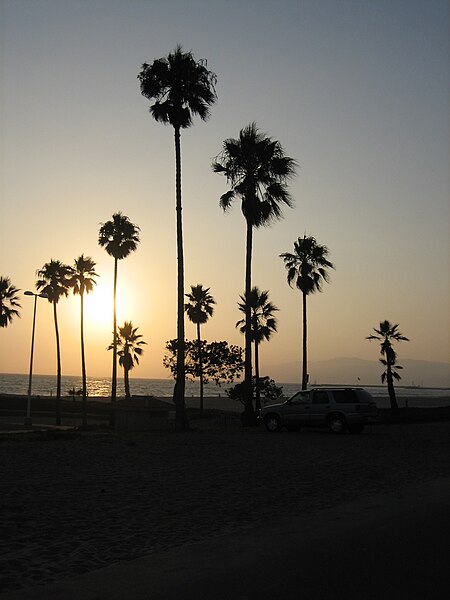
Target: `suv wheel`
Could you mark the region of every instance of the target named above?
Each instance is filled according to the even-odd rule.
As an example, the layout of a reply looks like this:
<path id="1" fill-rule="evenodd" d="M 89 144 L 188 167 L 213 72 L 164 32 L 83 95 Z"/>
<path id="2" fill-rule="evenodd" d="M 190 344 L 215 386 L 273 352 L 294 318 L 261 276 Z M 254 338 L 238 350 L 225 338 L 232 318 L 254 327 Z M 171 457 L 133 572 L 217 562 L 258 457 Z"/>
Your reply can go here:
<path id="1" fill-rule="evenodd" d="M 269 414 L 265 416 L 264 421 L 265 426 L 268 432 L 275 432 L 280 431 L 281 427 L 281 421 L 279 416 L 275 414 Z"/>
<path id="2" fill-rule="evenodd" d="M 343 416 L 339 415 L 331 415 L 328 419 L 328 427 L 330 431 L 330 432 L 338 434 L 343 433 L 346 429 L 346 424 L 345 419 Z"/>

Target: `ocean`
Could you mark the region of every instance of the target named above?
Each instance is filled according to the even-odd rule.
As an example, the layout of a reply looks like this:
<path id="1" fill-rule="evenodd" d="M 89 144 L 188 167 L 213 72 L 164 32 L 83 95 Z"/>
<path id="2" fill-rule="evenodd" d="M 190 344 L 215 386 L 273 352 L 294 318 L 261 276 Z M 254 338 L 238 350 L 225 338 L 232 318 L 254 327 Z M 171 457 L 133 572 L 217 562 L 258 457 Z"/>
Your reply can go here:
<path id="1" fill-rule="evenodd" d="M 450 388 L 418 388 L 395 386 L 400 406 L 404 404 L 401 399 L 408 397 L 409 406 L 445 406 L 450 405 Z M 135 378 L 131 377 L 130 382 L 131 394 L 136 395 L 151 395 L 170 398 L 172 396 L 174 383 L 172 379 L 157 379 Z M 0 374 L 0 393 L 26 395 L 28 390 L 28 375 L 18 374 Z M 52 396 L 56 394 L 56 376 L 40 375 L 33 375 L 32 384 L 32 395 Z M 88 396 L 93 398 L 110 396 L 111 378 L 101 378 L 87 377 L 87 384 Z M 379 406 L 388 405 L 388 395 L 386 386 L 365 386 L 361 384 L 376 399 Z M 81 388 L 82 381 L 80 376 L 62 376 L 62 396 L 69 396 L 69 390 L 73 388 L 77 390 Z M 204 397 L 226 397 L 226 391 L 231 385 L 217 386 L 213 383 L 205 384 Z M 287 398 L 300 389 L 300 384 L 296 383 L 276 383 L 283 388 L 283 393 Z M 199 382 L 186 381 L 186 397 L 199 397 Z M 123 378 L 118 378 L 117 396 L 125 396 Z"/>

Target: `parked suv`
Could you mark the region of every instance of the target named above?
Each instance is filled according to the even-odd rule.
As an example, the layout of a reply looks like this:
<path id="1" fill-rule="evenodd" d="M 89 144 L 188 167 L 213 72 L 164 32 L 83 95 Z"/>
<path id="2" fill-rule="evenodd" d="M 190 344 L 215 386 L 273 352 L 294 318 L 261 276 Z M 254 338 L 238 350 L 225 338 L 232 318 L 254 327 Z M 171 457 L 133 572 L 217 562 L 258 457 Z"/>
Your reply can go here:
<path id="1" fill-rule="evenodd" d="M 279 431 L 283 426 L 290 430 L 299 430 L 301 426 L 327 426 L 332 433 L 341 433 L 347 430 L 351 433 L 359 433 L 363 431 L 365 424 L 375 421 L 378 416 L 378 409 L 371 395 L 362 388 L 326 388 L 322 387 L 298 392 L 282 404 L 269 405 L 262 408 L 260 415 L 267 430 L 271 432 Z"/>

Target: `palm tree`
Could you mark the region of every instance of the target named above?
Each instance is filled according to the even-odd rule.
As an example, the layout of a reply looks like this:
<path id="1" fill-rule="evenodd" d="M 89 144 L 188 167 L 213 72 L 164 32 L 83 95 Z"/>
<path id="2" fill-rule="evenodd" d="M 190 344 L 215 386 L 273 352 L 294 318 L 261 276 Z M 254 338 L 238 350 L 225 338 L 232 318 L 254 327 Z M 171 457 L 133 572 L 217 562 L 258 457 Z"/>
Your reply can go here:
<path id="1" fill-rule="evenodd" d="M 61 365 L 60 342 L 57 313 L 57 305 L 61 297 L 68 295 L 70 284 L 70 277 L 72 273 L 71 267 L 62 263 L 61 261 L 52 259 L 39 270 L 36 273 L 39 278 L 36 284 L 36 289 L 47 296 L 48 301 L 53 304 L 53 311 L 56 340 L 57 362 L 57 377 L 56 400 L 56 424 L 61 425 Z"/>
<path id="2" fill-rule="evenodd" d="M 22 307 L 20 306 L 18 294 L 20 290 L 11 284 L 11 280 L 7 277 L 2 276 L 0 279 L 0 327 L 7 327 L 12 322 L 12 318 L 16 316 L 20 318 L 20 314 L 17 309 Z"/>
<path id="3" fill-rule="evenodd" d="M 82 425 L 87 426 L 87 396 L 86 373 L 84 339 L 84 293 L 89 294 L 93 289 L 96 282 L 94 278 L 98 276 L 95 270 L 95 263 L 91 257 L 85 257 L 82 253 L 75 261 L 72 276 L 70 280 L 70 285 L 73 289 L 73 293 L 80 296 L 80 327 L 81 349 L 82 381 Z"/>
<path id="4" fill-rule="evenodd" d="M 132 322 L 125 321 L 123 326 L 118 328 L 118 332 L 116 337 L 118 348 L 119 364 L 124 368 L 124 376 L 125 392 L 126 398 L 130 398 L 129 371 L 134 368 L 135 364 L 139 364 L 139 358 L 143 353 L 142 345 L 146 345 L 146 342 L 141 339 L 143 336 L 137 333 L 138 327 L 134 328 Z M 114 341 L 108 348 L 108 350 L 114 349 Z"/>
<path id="5" fill-rule="evenodd" d="M 207 69 L 207 62 L 203 60 L 196 61 L 191 52 L 183 52 L 181 46 L 177 46 L 173 52 L 164 57 L 154 60 L 151 65 L 144 63 L 138 76 L 142 95 L 150 101 L 155 101 L 150 107 L 150 111 L 155 121 L 172 125 L 174 129 L 176 168 L 176 207 L 177 251 L 177 336 L 178 343 L 177 362 L 177 372 L 173 397 L 176 408 L 176 425 L 178 430 L 184 430 L 188 428 L 185 406 L 185 368 L 184 297 L 184 269 L 181 186 L 181 130 L 191 126 L 196 114 L 205 122 L 210 115 L 209 107 L 216 101 L 215 85 L 217 76 Z"/>
<path id="6" fill-rule="evenodd" d="M 325 246 L 319 245 L 314 237 L 305 235 L 303 238 L 298 238 L 297 242 L 294 242 L 294 253 L 284 253 L 279 256 L 284 260 L 287 271 L 287 280 L 290 287 L 294 279 L 297 288 L 302 292 L 303 308 L 303 356 L 302 379 L 302 390 L 306 390 L 308 381 L 307 358 L 307 295 L 322 291 L 322 281 L 329 282 L 328 268 L 334 268 L 334 266 L 328 259 L 329 249 Z"/>
<path id="7" fill-rule="evenodd" d="M 101 224 L 98 242 L 101 247 L 105 248 L 106 252 L 114 258 L 113 308 L 113 357 L 112 376 L 111 403 L 115 403 L 117 394 L 117 327 L 116 304 L 117 281 L 118 261 L 127 257 L 131 252 L 136 250 L 139 242 L 139 234 L 140 228 L 131 222 L 128 217 L 119 212 L 114 213 L 111 220 Z"/>
<path id="8" fill-rule="evenodd" d="M 282 216 L 281 205 L 292 206 L 292 201 L 287 189 L 287 182 L 294 175 L 296 163 L 292 158 L 286 156 L 280 143 L 261 133 L 254 122 L 240 131 L 238 140 L 231 138 L 224 141 L 222 151 L 212 164 L 213 171 L 224 175 L 232 188 L 220 197 L 220 205 L 224 211 L 228 210 L 237 196 L 241 201 L 241 207 L 246 223 L 246 258 L 245 281 L 245 297 L 250 299 L 251 287 L 251 274 L 253 229 L 268 225 Z M 245 397 L 243 424 L 256 424 L 255 414 L 253 409 L 251 343 L 251 309 L 248 302 L 246 307 L 244 391 Z"/>
<path id="9" fill-rule="evenodd" d="M 398 324 L 393 325 L 387 320 L 380 322 L 379 328 L 373 328 L 375 333 L 365 338 L 369 340 L 376 340 L 381 342 L 380 348 L 380 352 L 383 357 L 380 361 L 387 369 L 382 373 L 381 378 L 382 384 L 387 380 L 388 391 L 390 399 L 391 408 L 394 412 L 398 411 L 398 406 L 393 381 L 395 379 L 400 381 L 401 377 L 396 371 L 403 368 L 396 364 L 397 356 L 392 344 L 395 341 L 409 341 L 409 339 L 401 334 L 398 329 Z"/>
<path id="10" fill-rule="evenodd" d="M 195 286 L 191 286 L 191 293 L 185 295 L 189 301 L 185 306 L 185 310 L 191 322 L 197 325 L 197 335 L 199 363 L 200 385 L 200 410 L 203 411 L 203 369 L 202 350 L 200 324 L 204 324 L 208 321 L 209 317 L 213 315 L 215 300 L 209 293 L 210 288 L 203 289 L 202 283 Z"/>
<path id="11" fill-rule="evenodd" d="M 256 403 L 256 411 L 258 415 L 261 408 L 260 393 L 259 352 L 259 344 L 265 340 L 269 341 L 272 334 L 277 331 L 277 320 L 274 316 L 274 313 L 279 310 L 273 303 L 269 301 L 269 291 L 261 291 L 255 286 L 251 290 L 248 304 L 244 295 L 240 295 L 241 301 L 238 305 L 240 311 L 245 313 L 247 304 L 251 307 L 251 338 L 254 344 L 255 358 L 255 381 Z M 236 327 L 240 328 L 241 333 L 245 333 L 246 323 L 244 318 L 236 323 Z"/>

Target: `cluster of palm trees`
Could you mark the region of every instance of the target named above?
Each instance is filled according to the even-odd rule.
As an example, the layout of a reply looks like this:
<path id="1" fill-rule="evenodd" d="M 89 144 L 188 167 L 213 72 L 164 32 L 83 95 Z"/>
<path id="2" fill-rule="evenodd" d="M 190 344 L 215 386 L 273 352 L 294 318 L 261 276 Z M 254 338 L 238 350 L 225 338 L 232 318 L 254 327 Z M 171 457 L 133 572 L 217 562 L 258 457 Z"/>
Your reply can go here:
<path id="1" fill-rule="evenodd" d="M 295 173 L 296 161 L 285 153 L 280 143 L 260 131 L 254 122 L 240 130 L 239 137 L 225 139 L 221 152 L 212 163 L 212 171 L 225 176 L 230 189 L 220 197 L 220 205 L 224 211 L 230 209 L 235 199 L 239 199 L 246 226 L 245 290 L 239 306 L 246 316 L 238 323 L 245 336 L 244 403 L 243 424 L 255 423 L 255 411 L 253 405 L 251 344 L 255 344 L 255 366 L 258 371 L 258 345 L 262 339 L 268 339 L 277 326 L 273 313 L 276 309 L 268 300 L 268 294 L 252 287 L 253 229 L 269 225 L 282 216 L 282 208 L 294 204 L 286 186 Z M 184 394 L 185 376 L 184 357 L 185 351 L 184 309 L 198 326 L 198 341 L 200 349 L 200 326 L 212 313 L 211 301 L 208 311 L 194 295 L 194 287 L 189 297 L 191 304 L 184 306 L 184 266 L 181 185 L 181 130 L 192 126 L 194 116 L 199 116 L 204 122 L 209 117 L 210 108 L 217 98 L 215 90 L 216 75 L 207 69 L 206 60 L 196 61 L 191 52 L 184 52 L 178 45 L 174 51 L 150 64 L 144 63 L 138 76 L 142 95 L 152 102 L 150 111 L 155 121 L 173 126 L 175 139 L 177 244 L 178 285 L 177 300 L 177 366 L 174 398 L 178 430 L 187 428 Z M 328 258 L 328 248 L 317 243 L 314 237 L 306 235 L 294 242 L 294 252 L 280 254 L 287 270 L 287 281 L 290 286 L 294 283 L 302 293 L 303 329 L 302 389 L 306 389 L 308 380 L 307 365 L 307 296 L 322 289 L 322 283 L 329 281 L 328 269 L 335 268 Z M 201 380 L 201 396 L 203 399 L 203 386 Z M 263 314 L 266 309 L 271 314 Z M 201 291 L 198 285 L 196 293 Z"/>
<path id="2" fill-rule="evenodd" d="M 252 343 L 255 349 L 256 382 L 259 374 L 259 344 L 276 330 L 276 320 L 273 314 L 278 310 L 268 299 L 268 293 L 252 286 L 252 259 L 254 230 L 271 224 L 282 217 L 282 207 L 292 207 L 293 201 L 288 189 L 288 183 L 295 174 L 297 165 L 294 159 L 286 155 L 280 143 L 259 130 L 254 122 L 240 130 L 238 137 L 226 139 L 212 165 L 213 172 L 224 176 L 230 189 L 220 197 L 219 205 L 226 212 L 239 199 L 246 225 L 245 288 L 239 307 L 245 317 L 237 323 L 245 337 L 244 402 L 243 424 L 252 424 L 256 422 L 252 383 Z M 205 323 L 213 312 L 214 299 L 202 285 L 193 286 L 185 304 L 181 166 L 181 131 L 190 127 L 196 115 L 205 122 L 217 97 L 215 89 L 216 75 L 208 69 L 206 60 L 196 60 L 192 54 L 177 46 L 174 51 L 163 57 L 142 65 L 138 78 L 142 95 L 151 102 L 150 112 L 155 121 L 172 126 L 174 131 L 175 155 L 177 257 L 177 365 L 173 398 L 176 409 L 176 429 L 183 430 L 188 428 L 185 403 L 185 337 L 184 312 L 197 326 L 197 340 L 201 349 L 200 325 Z M 139 242 L 139 227 L 119 212 L 100 227 L 98 242 L 114 260 L 113 324 L 111 401 L 115 402 L 117 394 L 117 358 L 126 371 L 126 389 L 129 396 L 127 372 L 140 357 L 144 342 L 130 320 L 117 329 L 116 310 L 116 297 L 118 262 L 137 249 Z M 37 289 L 45 293 L 53 305 L 57 350 L 57 398 L 60 399 L 61 385 L 60 347 L 56 306 L 60 298 L 67 295 L 70 288 L 81 298 L 81 342 L 84 407 L 86 402 L 86 374 L 84 354 L 83 297 L 92 290 L 95 283 L 95 262 L 82 254 L 71 268 L 53 259 L 38 271 Z M 307 387 L 307 323 L 306 296 L 322 289 L 322 283 L 330 281 L 327 269 L 335 268 L 328 258 L 328 249 L 306 235 L 294 242 L 294 252 L 280 254 L 286 266 L 288 285 L 295 284 L 302 294 L 303 316 L 303 352 L 302 389 Z M 6 279 L 0 279 L 1 327 L 6 326 L 18 312 L 17 289 Z M 392 376 L 392 357 L 388 359 L 388 385 Z M 256 390 L 256 410 L 260 406 L 258 384 Z M 200 377 L 201 399 L 203 404 L 203 381 Z"/>
<path id="3" fill-rule="evenodd" d="M 96 263 L 93 259 L 82 254 L 74 262 L 72 266 L 65 264 L 58 260 L 52 259 L 36 272 L 38 278 L 35 285 L 37 290 L 43 294 L 53 306 L 53 314 L 56 342 L 57 371 L 56 390 L 56 424 L 61 424 L 61 349 L 57 306 L 61 298 L 67 297 L 70 291 L 80 296 L 80 328 L 82 383 L 82 424 L 87 425 L 87 381 L 84 336 L 84 296 L 93 291 L 98 275 L 95 270 Z M 118 261 L 126 257 L 137 248 L 139 241 L 139 228 L 120 212 L 114 214 L 111 220 L 100 225 L 98 242 L 114 260 L 113 317 L 113 341 L 109 349 L 113 349 L 113 358 L 111 402 L 115 402 L 117 395 L 117 357 L 124 371 L 126 397 L 130 397 L 129 372 L 139 361 L 139 357 L 143 351 L 142 347 L 145 343 L 131 321 L 126 321 L 122 327 L 117 327 L 116 304 Z M 0 277 L 0 308 L 1 326 L 6 327 L 14 316 L 20 316 L 18 311 L 20 307 L 18 295 L 20 290 L 14 287 L 8 277 Z"/>

